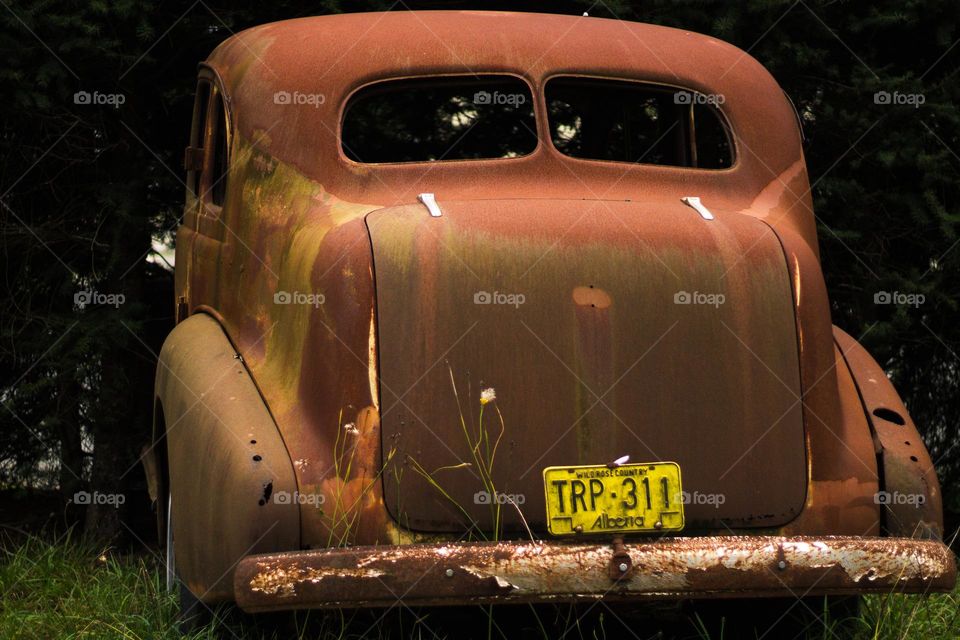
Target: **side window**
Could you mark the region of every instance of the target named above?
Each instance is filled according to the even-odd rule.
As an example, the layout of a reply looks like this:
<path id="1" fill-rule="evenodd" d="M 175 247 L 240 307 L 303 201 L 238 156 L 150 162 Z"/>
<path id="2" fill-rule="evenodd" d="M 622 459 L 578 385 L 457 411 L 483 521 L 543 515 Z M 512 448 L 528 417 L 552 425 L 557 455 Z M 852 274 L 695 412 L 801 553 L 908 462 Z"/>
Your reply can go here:
<path id="1" fill-rule="evenodd" d="M 187 173 L 186 182 L 189 195 L 198 196 L 200 174 L 202 169 L 204 136 L 206 118 L 211 87 L 207 80 L 202 79 L 198 82 L 193 112 L 189 144 L 185 152 L 184 163 Z"/>
<path id="2" fill-rule="evenodd" d="M 228 136 L 226 115 L 221 94 L 217 89 L 213 88 L 210 95 L 204 132 L 203 170 L 200 181 L 201 201 L 205 207 L 213 207 L 217 209 L 223 205 L 225 196 L 228 167 Z M 217 216 L 218 210 L 205 212 Z"/>
<path id="3" fill-rule="evenodd" d="M 228 168 L 228 137 L 226 115 L 220 93 L 216 91 L 210 117 L 213 119 L 210 145 L 212 152 L 212 161 L 210 166 L 211 188 L 210 186 L 211 203 L 218 207 L 223 205 L 225 199 Z"/>
<path id="4" fill-rule="evenodd" d="M 709 105 L 697 104 L 692 107 L 695 136 L 694 153 L 694 166 L 702 168 L 715 169 L 723 169 L 731 167 L 733 162 L 733 146 L 730 139 L 730 133 L 728 129 L 718 116 L 716 110 Z"/>

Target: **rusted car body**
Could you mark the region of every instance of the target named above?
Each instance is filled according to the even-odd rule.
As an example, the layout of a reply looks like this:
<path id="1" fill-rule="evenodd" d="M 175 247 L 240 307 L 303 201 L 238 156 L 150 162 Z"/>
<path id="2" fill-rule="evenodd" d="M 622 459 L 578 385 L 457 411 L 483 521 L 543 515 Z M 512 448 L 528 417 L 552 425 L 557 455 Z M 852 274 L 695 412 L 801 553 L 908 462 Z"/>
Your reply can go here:
<path id="1" fill-rule="evenodd" d="M 941 494 L 932 461 L 901 401 L 883 371 L 853 338 L 831 324 L 796 113 L 772 77 L 749 54 L 713 38 L 668 28 L 583 17 L 446 11 L 345 15 L 287 21 L 250 29 L 228 39 L 201 65 L 199 97 L 186 164 L 190 186 L 176 248 L 177 325 L 162 350 L 157 374 L 154 483 L 160 505 L 169 499 L 177 573 L 193 594 L 205 602 L 236 601 L 246 610 L 487 602 L 770 596 L 947 590 L 955 581 L 954 557 L 942 542 Z M 530 148 L 504 157 L 363 161 L 343 141 L 354 101 L 387 83 L 450 80 L 521 84 L 529 94 Z M 693 148 L 679 151 L 683 166 L 580 157 L 560 150 L 579 125 L 552 127 L 561 106 L 592 90 L 582 82 L 638 83 L 710 104 L 728 135 L 729 163 L 703 169 Z M 628 454 L 632 460 L 672 461 L 682 469 L 685 492 L 722 499 L 686 502 L 680 532 L 550 535 L 542 469 L 566 465 L 608 465 Z M 472 456 L 480 409 L 499 444 L 496 462 L 483 471 Z M 495 511 L 475 495 L 494 486 L 496 495 L 524 496 Z M 690 304 L 690 295 L 713 294 L 716 304 Z"/>

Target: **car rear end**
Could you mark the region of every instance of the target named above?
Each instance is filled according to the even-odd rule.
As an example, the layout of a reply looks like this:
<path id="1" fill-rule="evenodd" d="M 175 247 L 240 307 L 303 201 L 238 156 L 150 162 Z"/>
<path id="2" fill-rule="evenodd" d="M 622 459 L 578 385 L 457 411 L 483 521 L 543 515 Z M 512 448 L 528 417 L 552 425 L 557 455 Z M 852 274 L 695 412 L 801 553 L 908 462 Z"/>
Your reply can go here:
<path id="1" fill-rule="evenodd" d="M 246 557 L 234 578 L 237 600 L 246 610 L 498 602 L 730 598 L 950 590 L 955 580 L 955 557 L 936 536 L 938 514 L 915 512 L 932 527 L 885 538 L 883 491 L 872 444 L 860 397 L 832 334 L 815 334 L 800 307 L 815 292 L 795 290 L 801 281 L 780 238 L 768 225 L 740 213 L 717 209 L 709 222 L 680 202 L 528 201 L 441 202 L 442 217 L 432 218 L 422 204 L 381 209 L 367 216 L 376 276 L 381 409 L 378 424 L 384 455 L 382 506 L 412 544 L 359 546 Z M 824 448 L 842 451 L 849 483 L 815 477 L 825 471 Z M 836 358 L 815 372 L 817 388 L 809 389 L 817 343 Z M 938 496 L 936 486 L 926 488 L 925 499 Z M 860 442 L 846 435 L 862 429 Z"/>
<path id="2" fill-rule="evenodd" d="M 295 321 L 311 329 L 301 353 L 308 374 L 287 382 L 288 362 L 262 346 L 245 351 L 289 449 L 301 493 L 342 485 L 355 488 L 356 530 L 332 537 L 322 523 L 344 515 L 301 503 L 301 550 L 248 555 L 234 569 L 234 597 L 245 610 L 468 603 L 771 597 L 950 590 L 956 580 L 955 559 L 943 542 L 939 489 L 929 456 L 881 369 L 834 329 L 819 261 L 806 172 L 793 113 L 772 78 L 749 56 L 713 39 L 656 27 L 558 17 L 428 12 L 366 22 L 346 16 L 328 19 L 329 29 L 299 21 L 264 31 L 262 57 L 284 69 L 283 91 L 317 92 L 316 66 L 302 62 L 352 32 L 351 66 L 325 76 L 326 101 L 308 109 L 257 102 L 247 136 L 281 123 L 258 141 L 257 153 L 282 158 L 324 187 L 304 197 L 305 220 L 316 206 L 324 233 L 276 243 L 305 258 L 261 289 L 271 295 L 296 275 L 313 290 L 337 277 L 326 306 Z M 323 476 L 354 430 L 362 440 L 362 478 Z M 342 203 L 365 203 L 363 218 L 331 215 Z M 444 46 L 409 51 L 409 45 L 445 33 Z M 256 67 L 247 47 L 234 43 L 231 55 Z M 539 35 L 565 41 L 564 47 L 538 47 Z M 486 38 L 496 25 L 500 47 L 493 56 Z M 350 368 L 352 384 L 338 384 L 336 367 Z M 321 237 L 326 256 L 305 253 Z M 894 493 L 914 497 L 914 504 L 892 503 Z M 355 424 L 342 419 L 348 410 L 364 417 Z"/>

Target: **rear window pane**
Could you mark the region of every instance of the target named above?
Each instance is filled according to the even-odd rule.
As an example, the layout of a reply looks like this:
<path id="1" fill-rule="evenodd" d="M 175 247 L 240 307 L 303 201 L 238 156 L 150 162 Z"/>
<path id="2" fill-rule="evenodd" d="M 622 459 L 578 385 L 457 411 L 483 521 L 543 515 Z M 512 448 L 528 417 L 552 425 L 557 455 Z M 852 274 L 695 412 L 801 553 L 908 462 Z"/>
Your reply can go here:
<path id="1" fill-rule="evenodd" d="M 562 153 L 577 158 L 714 169 L 729 167 L 732 163 L 732 151 L 726 127 L 715 107 L 696 103 L 703 96 L 635 82 L 574 78 L 554 78 L 547 83 L 545 93 L 551 136 L 554 146 Z"/>
<path id="2" fill-rule="evenodd" d="M 519 79 L 507 76 L 481 76 L 383 82 L 363 89 L 347 105 L 341 132 L 342 146 L 345 155 L 352 160 L 365 163 L 381 163 L 506 158 L 528 155 L 536 148 L 537 141 L 533 101 L 527 84 Z"/>

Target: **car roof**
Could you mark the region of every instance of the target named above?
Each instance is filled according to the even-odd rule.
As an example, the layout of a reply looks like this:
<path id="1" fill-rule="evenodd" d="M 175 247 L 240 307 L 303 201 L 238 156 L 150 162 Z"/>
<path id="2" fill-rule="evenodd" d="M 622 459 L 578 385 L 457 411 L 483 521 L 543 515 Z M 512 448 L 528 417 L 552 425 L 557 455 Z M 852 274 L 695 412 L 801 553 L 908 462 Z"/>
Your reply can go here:
<path id="1" fill-rule="evenodd" d="M 325 170 L 327 183 L 367 171 L 346 164 L 339 149 L 338 132 L 343 106 L 357 88 L 382 79 L 447 74 L 509 73 L 525 78 L 536 90 L 551 76 L 568 74 L 640 80 L 724 96 L 721 109 L 735 132 L 738 160 L 731 172 L 750 182 L 750 190 L 756 193 L 803 157 L 794 112 L 776 82 L 758 62 L 737 47 L 711 37 L 677 29 L 620 20 L 550 14 L 478 11 L 398 11 L 333 15 L 295 19 L 258 26 L 236 34 L 217 47 L 206 63 L 219 75 L 240 133 L 248 138 L 258 133 L 271 154 L 297 166 L 306 174 L 316 178 Z M 275 96 L 281 92 L 322 96 L 299 104 L 279 104 Z"/>

